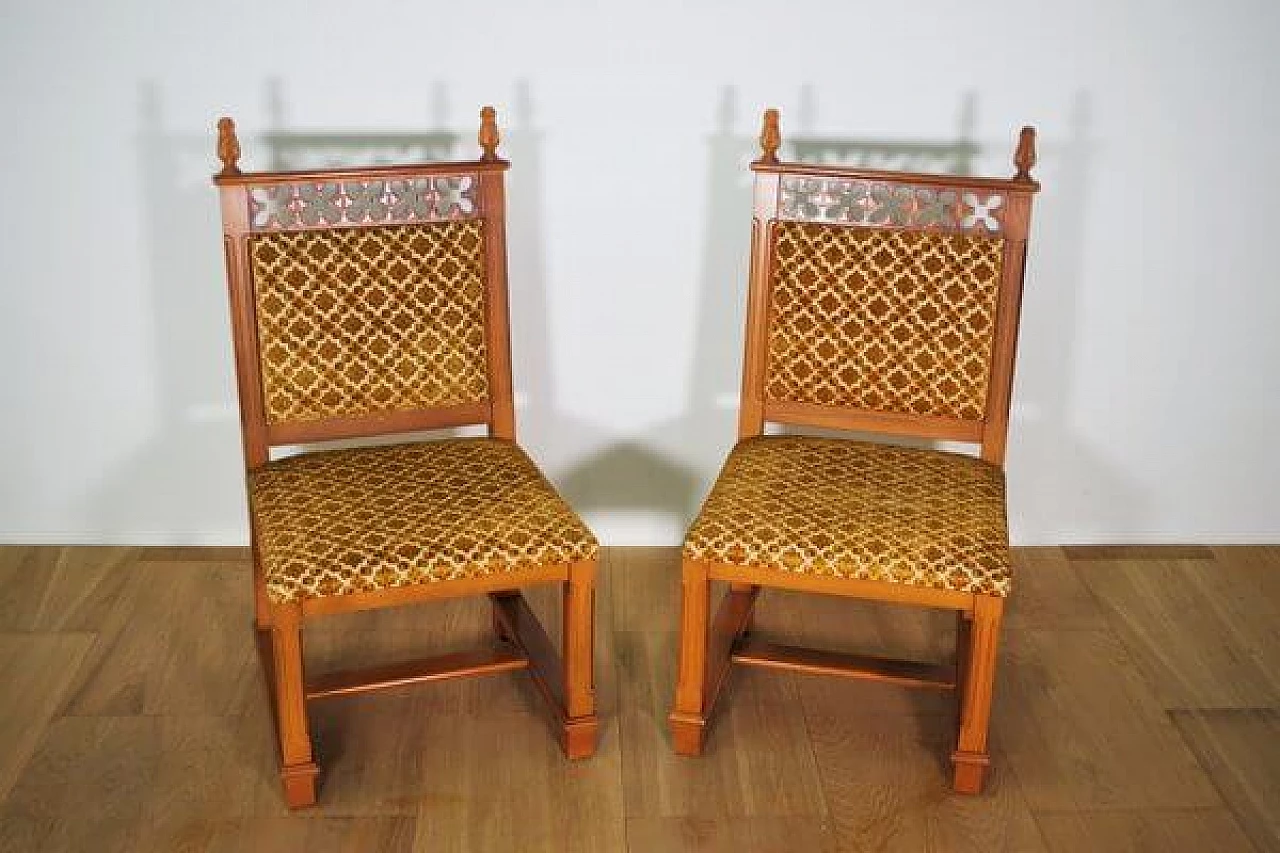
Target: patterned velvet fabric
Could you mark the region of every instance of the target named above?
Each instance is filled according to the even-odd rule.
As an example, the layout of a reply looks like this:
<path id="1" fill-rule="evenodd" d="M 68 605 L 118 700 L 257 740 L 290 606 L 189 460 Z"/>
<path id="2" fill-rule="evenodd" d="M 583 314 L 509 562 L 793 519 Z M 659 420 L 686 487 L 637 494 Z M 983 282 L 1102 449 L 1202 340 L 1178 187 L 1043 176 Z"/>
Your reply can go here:
<path id="1" fill-rule="evenodd" d="M 269 423 L 386 413 L 484 401 L 488 395 L 485 338 L 485 263 L 482 225 L 479 219 L 398 226 L 277 231 L 251 236 L 249 248 L 256 302 L 266 416 Z"/>
<path id="2" fill-rule="evenodd" d="M 1004 240 L 983 235 L 874 229 L 796 222 L 776 224 L 768 326 L 768 352 L 764 392 L 766 400 L 846 407 L 882 412 L 978 420 L 984 417 Z"/>
<path id="3" fill-rule="evenodd" d="M 250 503 L 256 526 L 260 559 L 270 600 L 280 603 L 507 572 L 518 585 L 520 572 L 543 564 L 572 562 L 596 556 L 597 540 L 514 442 L 476 438 L 310 453 L 275 461 L 250 474 Z"/>
<path id="4" fill-rule="evenodd" d="M 741 441 L 731 454 L 686 539 L 683 554 L 694 559 L 790 572 L 889 582 L 972 593 L 1006 596 L 1011 586 L 1010 554 L 1007 537 L 1004 475 L 997 466 L 963 455 L 846 440 L 802 437 L 761 437 Z"/>

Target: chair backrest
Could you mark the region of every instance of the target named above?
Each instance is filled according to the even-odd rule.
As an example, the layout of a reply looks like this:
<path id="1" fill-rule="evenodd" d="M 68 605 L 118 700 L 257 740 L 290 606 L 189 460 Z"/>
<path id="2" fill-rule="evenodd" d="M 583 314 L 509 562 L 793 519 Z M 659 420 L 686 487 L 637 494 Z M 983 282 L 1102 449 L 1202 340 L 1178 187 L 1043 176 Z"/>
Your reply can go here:
<path id="1" fill-rule="evenodd" d="M 508 323 L 503 175 L 509 164 L 497 157 L 498 132 L 492 107 L 481 112 L 481 159 L 473 161 L 302 171 L 244 173 L 237 167 L 240 150 L 231 119 L 220 119 L 218 150 L 224 168 L 213 178 L 220 191 L 245 456 L 250 469 L 265 463 L 273 446 L 485 423 L 494 437 L 515 438 Z"/>
<path id="2" fill-rule="evenodd" d="M 1015 156 L 1016 176 L 1006 179 L 908 173 L 779 162 L 777 154 L 781 141 L 777 110 L 767 110 L 761 137 L 762 156 L 751 165 L 755 175 L 751 268 L 739 436 L 758 436 L 770 422 L 980 443 L 982 458 L 1003 463 L 1031 201 L 1040 186 L 1029 175 L 1035 159 L 1033 129 L 1023 128 Z"/>

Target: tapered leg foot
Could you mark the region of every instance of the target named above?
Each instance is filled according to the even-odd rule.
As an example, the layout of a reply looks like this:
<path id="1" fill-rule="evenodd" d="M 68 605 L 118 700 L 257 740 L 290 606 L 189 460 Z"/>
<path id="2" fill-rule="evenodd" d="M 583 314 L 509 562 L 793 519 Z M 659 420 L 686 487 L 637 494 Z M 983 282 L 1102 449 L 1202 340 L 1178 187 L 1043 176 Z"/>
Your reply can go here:
<path id="1" fill-rule="evenodd" d="M 595 754 L 598 736 L 599 724 L 597 717 L 592 716 L 570 720 L 565 723 L 562 741 L 562 747 L 567 757 L 571 760 L 590 758 Z"/>
<path id="2" fill-rule="evenodd" d="M 284 767 L 281 772 L 284 797 L 287 806 L 292 809 L 304 808 L 314 805 L 316 801 L 316 778 L 319 772 L 316 763 L 309 763 Z"/>
<path id="3" fill-rule="evenodd" d="M 669 716 L 669 722 L 671 730 L 674 750 L 679 755 L 690 757 L 696 757 L 702 754 L 705 741 L 706 721 L 700 717 L 689 715 L 676 711 Z"/>
<path id="4" fill-rule="evenodd" d="M 956 751 L 952 756 L 954 768 L 954 779 L 953 786 L 956 793 L 972 795 L 981 793 L 989 765 L 989 756 L 985 753 L 968 753 Z"/>

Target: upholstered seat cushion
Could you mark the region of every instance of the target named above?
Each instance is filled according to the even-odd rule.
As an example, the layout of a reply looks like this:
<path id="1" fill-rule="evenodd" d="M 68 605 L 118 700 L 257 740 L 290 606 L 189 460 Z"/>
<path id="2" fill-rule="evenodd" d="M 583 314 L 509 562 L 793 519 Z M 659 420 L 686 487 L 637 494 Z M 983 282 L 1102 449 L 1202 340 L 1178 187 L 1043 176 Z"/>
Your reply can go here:
<path id="1" fill-rule="evenodd" d="M 790 572 L 872 580 L 1002 596 L 1009 594 L 1011 579 L 1003 473 L 998 467 L 968 456 L 848 440 L 788 436 L 751 438 L 737 444 L 685 540 L 684 555 L 694 559 Z"/>
<path id="2" fill-rule="evenodd" d="M 516 443 L 486 438 L 468 438 L 304 454 L 272 462 L 250 475 L 250 497 L 262 569 L 270 600 L 279 603 L 502 573 L 515 574 L 541 565 L 593 558 L 599 549 L 595 538 Z"/>

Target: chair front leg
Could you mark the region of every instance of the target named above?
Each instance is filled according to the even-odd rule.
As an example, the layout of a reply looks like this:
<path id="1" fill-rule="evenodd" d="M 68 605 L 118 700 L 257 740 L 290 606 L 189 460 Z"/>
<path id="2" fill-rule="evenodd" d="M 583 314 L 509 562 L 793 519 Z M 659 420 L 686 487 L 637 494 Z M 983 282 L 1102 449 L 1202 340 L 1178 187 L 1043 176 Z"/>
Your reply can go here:
<path id="1" fill-rule="evenodd" d="M 702 753 L 706 727 L 705 693 L 709 628 L 709 601 L 710 581 L 704 564 L 685 558 L 682 567 L 682 604 L 679 643 L 679 664 L 674 708 L 669 718 L 675 750 L 680 755 L 696 756 Z"/>
<path id="2" fill-rule="evenodd" d="M 569 570 L 569 579 L 564 585 L 562 650 L 565 711 L 564 736 L 564 749 L 570 759 L 588 758 L 595 753 L 598 725 L 595 709 L 594 682 L 594 588 L 596 560 L 573 563 Z"/>
<path id="3" fill-rule="evenodd" d="M 273 607 L 271 622 L 271 635 L 273 658 L 273 687 L 277 729 L 281 753 L 281 773 L 286 804 L 292 809 L 313 805 L 316 800 L 316 779 L 318 768 L 314 761 L 307 719 L 301 633 L 302 621 L 300 608 L 296 605 Z"/>
<path id="4" fill-rule="evenodd" d="M 975 597 L 973 616 L 967 630 L 961 630 L 961 640 L 965 642 L 959 657 L 964 666 L 963 676 L 959 680 L 962 691 L 957 747 L 952 756 L 954 767 L 954 788 L 959 793 L 976 794 L 981 791 L 989 763 L 987 740 L 997 658 L 998 644 L 1003 607 L 1003 597 L 980 595 Z"/>

